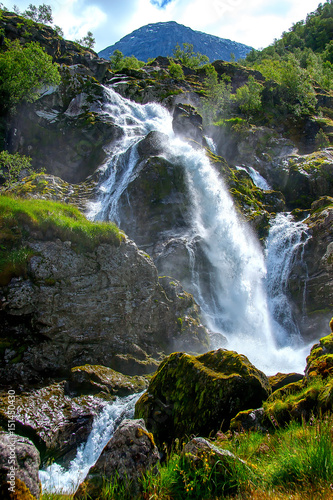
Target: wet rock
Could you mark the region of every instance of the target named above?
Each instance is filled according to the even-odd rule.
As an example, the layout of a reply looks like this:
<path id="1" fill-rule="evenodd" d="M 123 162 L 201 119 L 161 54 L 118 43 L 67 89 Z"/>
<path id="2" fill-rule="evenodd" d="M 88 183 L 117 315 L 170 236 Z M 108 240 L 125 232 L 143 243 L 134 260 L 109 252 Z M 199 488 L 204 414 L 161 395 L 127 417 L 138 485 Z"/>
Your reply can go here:
<path id="1" fill-rule="evenodd" d="M 147 136 L 138 143 L 138 151 L 140 158 L 144 159 L 150 156 L 156 156 L 160 155 L 166 151 L 170 146 L 169 142 L 169 138 L 167 135 L 157 131 L 151 131 Z"/>
<path id="2" fill-rule="evenodd" d="M 117 475 L 120 482 L 125 483 L 126 488 L 134 493 L 138 492 L 139 486 L 138 480 L 145 471 L 152 470 L 154 474 L 158 472 L 159 454 L 152 435 L 147 431 L 143 420 L 124 420 L 118 427 L 113 436 L 105 447 L 96 463 L 89 471 L 86 480 L 80 486 L 75 496 L 76 500 L 87 497 L 84 495 L 89 495 L 89 498 L 98 498 L 101 486 L 103 483 L 103 478 L 110 481 Z"/>
<path id="3" fill-rule="evenodd" d="M 63 382 L 29 392 L 15 395 L 15 414 L 14 419 L 16 432 L 31 439 L 40 452 L 43 462 L 49 458 L 59 460 L 64 464 L 74 458 L 77 447 L 87 439 L 90 433 L 94 417 L 105 405 L 105 401 L 91 397 L 71 398 L 65 395 Z M 8 415 L 6 409 L 8 405 L 8 394 L 3 394 L 0 399 L 0 423 L 6 428 L 8 424 Z"/>
<path id="4" fill-rule="evenodd" d="M 292 373 L 285 374 L 280 372 L 273 376 L 269 376 L 268 379 L 272 389 L 272 392 L 281 388 L 291 383 L 297 382 L 303 379 L 304 375 L 303 374 L 293 373 Z"/>
<path id="5" fill-rule="evenodd" d="M 121 197 L 119 203 L 120 226 L 136 244 L 152 256 L 158 251 L 158 246 L 165 242 L 168 232 L 174 231 L 175 228 L 181 228 L 185 226 L 189 207 L 187 190 L 184 171 L 181 165 L 174 164 L 162 157 L 155 156 L 144 160 L 139 174 L 129 185 L 126 191 Z"/>
<path id="6" fill-rule="evenodd" d="M 181 137 L 188 140 L 189 139 L 201 145 L 203 144 L 203 140 L 202 117 L 196 111 L 192 106 L 185 104 L 177 104 L 174 110 L 172 126 L 175 133 Z"/>
<path id="7" fill-rule="evenodd" d="M 71 373 L 68 381 L 66 384 L 66 390 L 68 393 L 83 394 L 88 394 L 103 393 L 120 396 L 120 397 L 143 391 L 148 386 L 148 381 L 143 377 L 137 376 L 133 377 L 124 375 L 109 368 L 103 366 L 93 365 L 85 365 L 80 367 L 75 367 L 71 369 Z"/>
<path id="8" fill-rule="evenodd" d="M 219 349 L 196 357 L 183 353 L 175 353 L 170 355 L 161 365 L 151 380 L 147 392 L 143 394 L 136 404 L 135 417 L 144 418 L 148 429 L 154 434 L 157 444 L 161 446 L 164 442 L 170 445 L 175 438 L 181 438 L 185 435 L 195 434 L 205 436 L 220 429 L 227 429 L 231 419 L 241 410 L 260 406 L 270 393 L 270 387 L 267 377 L 250 363 L 247 358 L 232 351 Z"/>
<path id="9" fill-rule="evenodd" d="M 246 431 L 258 431 L 265 432 L 267 429 L 264 424 L 264 418 L 265 414 L 263 408 L 257 408 L 259 409 L 254 409 L 242 411 L 237 414 L 230 422 L 230 428 L 231 430 L 240 432 L 245 430 Z"/>
<path id="10" fill-rule="evenodd" d="M 13 434 L 0 431 L 0 495 L 3 500 L 18 499 L 24 499 L 28 500 L 39 499 L 41 495 L 41 486 L 38 475 L 40 460 L 39 452 L 29 439 Z M 12 467 L 16 468 L 14 474 Z"/>
<path id="11" fill-rule="evenodd" d="M 315 203 L 312 207 L 310 216 L 304 221 L 307 226 L 310 237 L 307 241 L 302 252 L 295 261 L 291 271 L 288 285 L 293 300 L 297 308 L 296 315 L 303 337 L 311 340 L 318 339 L 318 332 L 325 332 L 328 323 L 332 315 L 333 289 L 333 206 L 331 197 L 323 197 Z"/>

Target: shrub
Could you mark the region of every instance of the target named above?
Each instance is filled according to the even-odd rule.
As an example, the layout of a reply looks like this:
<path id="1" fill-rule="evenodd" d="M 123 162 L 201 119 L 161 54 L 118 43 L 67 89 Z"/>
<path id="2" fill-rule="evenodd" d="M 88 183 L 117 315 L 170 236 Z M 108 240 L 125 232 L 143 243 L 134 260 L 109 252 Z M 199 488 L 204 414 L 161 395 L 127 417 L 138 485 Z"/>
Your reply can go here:
<path id="1" fill-rule="evenodd" d="M 110 58 L 111 64 L 111 69 L 114 71 L 120 71 L 123 69 L 139 69 L 146 64 L 142 61 L 140 61 L 134 56 L 124 56 L 122 52 L 118 50 L 115 50 Z"/>
<path id="2" fill-rule="evenodd" d="M 5 186 L 11 186 L 15 182 L 16 182 L 20 179 L 22 175 L 28 175 L 32 173 L 31 162 L 31 158 L 18 153 L 10 154 L 6 151 L 2 151 L 0 154 L 0 174 L 5 180 Z"/>
<path id="3" fill-rule="evenodd" d="M 168 65 L 168 70 L 170 74 L 171 77 L 175 79 L 182 79 L 186 78 L 184 76 L 183 70 L 180 64 L 178 64 L 174 61 L 171 61 L 169 67 Z"/>
<path id="4" fill-rule="evenodd" d="M 60 83 L 60 76 L 58 66 L 52 63 L 52 57 L 47 54 L 37 42 L 31 42 L 24 47 L 20 45 L 18 40 L 8 43 L 8 49 L 4 52 L 0 54 L 0 95 L 2 111 L 14 110 L 21 101 L 32 102 L 39 98 L 41 87 L 45 85 L 56 85 Z"/>
<path id="5" fill-rule="evenodd" d="M 178 43 L 173 51 L 173 57 L 178 60 L 184 65 L 190 68 L 195 69 L 200 67 L 209 62 L 209 57 L 198 52 L 196 54 L 193 50 L 193 45 L 188 43 L 183 43 L 183 50 L 180 47 Z"/>

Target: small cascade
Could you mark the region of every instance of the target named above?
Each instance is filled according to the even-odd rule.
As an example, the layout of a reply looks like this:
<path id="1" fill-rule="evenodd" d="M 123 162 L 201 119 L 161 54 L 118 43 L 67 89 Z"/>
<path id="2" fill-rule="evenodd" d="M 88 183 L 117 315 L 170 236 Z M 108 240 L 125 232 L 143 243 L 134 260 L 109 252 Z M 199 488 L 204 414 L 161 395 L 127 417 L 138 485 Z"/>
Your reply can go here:
<path id="1" fill-rule="evenodd" d="M 271 187 L 264 177 L 255 169 L 253 167 L 241 166 L 236 166 L 237 171 L 238 170 L 243 170 L 248 173 L 252 180 L 255 185 L 256 186 L 261 189 L 265 190 L 269 190 L 272 188 Z"/>
<path id="2" fill-rule="evenodd" d="M 172 118 L 166 109 L 155 103 L 149 103 L 145 105 L 141 105 L 123 98 L 111 88 L 105 88 L 105 101 L 103 107 L 103 113 L 112 118 L 112 122 L 123 130 L 123 137 L 114 145 L 104 166 L 102 180 L 99 187 L 98 201 L 91 203 L 88 217 L 95 220 L 112 220 L 119 225 L 118 208 L 118 203 L 121 196 L 129 184 L 138 174 L 135 169 L 138 159 L 136 146 L 140 140 L 153 130 L 158 130 L 168 135 L 172 133 Z"/>
<path id="3" fill-rule="evenodd" d="M 266 251 L 268 273 L 266 267 L 265 255 L 251 230 L 240 221 L 228 190 L 203 150 L 194 149 L 186 142 L 175 136 L 172 129 L 172 118 L 168 111 L 156 103 L 143 105 L 124 99 L 111 89 L 106 89 L 106 100 L 103 110 L 115 124 L 122 128 L 124 135 L 115 146 L 104 168 L 104 174 L 99 190 L 99 198 L 91 208 L 90 218 L 119 221 L 117 211 L 119 198 L 133 179 L 139 174 L 136 144 L 152 130 L 166 134 L 171 147 L 165 148 L 164 157 L 172 163 L 183 166 L 190 196 L 192 217 L 183 233 L 168 234 L 170 238 L 174 237 L 184 242 L 188 252 L 189 274 L 184 283 L 201 307 L 206 324 L 214 332 L 219 332 L 228 338 L 228 347 L 248 356 L 254 364 L 268 374 L 278 371 L 300 371 L 304 370 L 305 358 L 301 343 L 297 347 L 294 339 L 300 340 L 293 323 L 278 315 L 277 308 L 272 307 L 275 285 L 270 284 L 279 276 L 272 271 L 273 260 L 271 242 Z M 251 169 L 247 171 L 257 185 L 264 189 L 270 188 L 259 173 Z M 177 278 L 177 261 L 173 277 Z"/>
<path id="4" fill-rule="evenodd" d="M 299 344 L 301 339 L 299 329 L 293 317 L 292 309 L 288 295 L 288 283 L 292 267 L 297 259 L 298 266 L 304 267 L 305 276 L 307 273 L 306 267 L 303 261 L 303 254 L 305 245 L 310 237 L 307 231 L 307 226 L 302 222 L 295 222 L 291 214 L 287 213 L 281 213 L 276 216 L 271 226 L 266 246 L 267 264 L 267 272 L 266 285 L 271 316 L 274 322 L 275 336 L 279 345 L 283 345 L 293 343 Z"/>
<path id="5" fill-rule="evenodd" d="M 115 430 L 122 420 L 126 418 L 133 418 L 135 404 L 142 393 L 121 398 L 117 398 L 113 403 L 107 405 L 93 422 L 92 430 L 86 443 L 78 448 L 76 456 L 72 461 L 67 469 L 55 463 L 54 463 L 45 470 L 39 471 L 39 475 L 42 485 L 43 492 L 52 493 L 56 493 L 71 494 L 75 492 L 81 482 L 83 482 L 89 470 L 95 463 L 99 457 L 103 449 L 112 436 Z"/>

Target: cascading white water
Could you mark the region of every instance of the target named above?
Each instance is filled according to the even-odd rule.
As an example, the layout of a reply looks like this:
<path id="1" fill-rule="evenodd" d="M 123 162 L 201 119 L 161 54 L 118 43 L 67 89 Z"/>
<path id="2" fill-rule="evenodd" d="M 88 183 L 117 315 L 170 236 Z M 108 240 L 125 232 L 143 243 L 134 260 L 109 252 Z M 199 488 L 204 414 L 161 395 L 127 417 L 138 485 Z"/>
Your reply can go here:
<path id="1" fill-rule="evenodd" d="M 269 184 L 265 178 L 255 169 L 252 167 L 240 166 L 236 166 L 237 171 L 238 170 L 243 170 L 249 174 L 254 184 L 261 189 L 266 190 L 270 190 L 271 188 Z"/>
<path id="2" fill-rule="evenodd" d="M 298 346 L 300 339 L 300 332 L 293 318 L 292 310 L 288 296 L 288 280 L 290 276 L 290 271 L 296 258 L 298 258 L 298 265 L 303 266 L 306 275 L 306 268 L 303 262 L 303 253 L 305 244 L 310 237 L 307 231 L 307 226 L 302 222 L 295 222 L 291 214 L 287 213 L 279 213 L 272 223 L 266 245 L 267 263 L 267 272 L 266 285 L 269 303 L 269 307 L 274 324 L 275 330 L 275 337 L 279 345 L 283 345 L 294 342 Z"/>
<path id="3" fill-rule="evenodd" d="M 187 143 L 176 137 L 172 130 L 172 118 L 165 108 L 157 104 L 141 105 L 124 99 L 111 89 L 108 89 L 104 112 L 110 114 L 117 125 L 123 127 L 125 134 L 111 155 L 105 169 L 105 175 L 100 187 L 100 198 L 91 208 L 90 218 L 117 220 L 117 205 L 120 196 L 126 189 L 129 182 L 137 175 L 135 146 L 149 131 L 154 130 L 168 135 L 171 146 L 165 155 L 168 160 L 182 164 L 186 173 L 192 204 L 192 227 L 182 236 L 186 239 L 192 268 L 192 290 L 203 311 L 206 322 L 211 330 L 220 332 L 228 338 L 228 347 L 248 356 L 254 364 L 268 374 L 278 371 L 303 371 L 305 362 L 305 355 L 300 345 L 288 344 L 288 331 L 282 346 L 280 341 L 281 329 L 277 330 L 277 318 L 272 318 L 272 310 L 269 306 L 265 285 L 274 274 L 270 270 L 266 278 L 266 266 L 264 254 L 251 231 L 239 220 L 231 198 L 226 187 L 203 152 L 193 148 Z M 196 264 L 196 249 L 198 245 L 210 264 L 209 279 L 209 286 L 203 286 Z M 267 251 L 268 262 L 275 261 L 270 258 L 270 246 Z"/>
<path id="4" fill-rule="evenodd" d="M 39 475 L 42 485 L 43 492 L 56 493 L 71 494 L 75 492 L 79 485 L 85 478 L 89 470 L 95 463 L 99 457 L 103 449 L 112 436 L 117 426 L 125 418 L 133 418 L 135 404 L 142 393 L 121 398 L 117 398 L 112 404 L 107 404 L 98 417 L 94 420 L 92 430 L 86 443 L 78 448 L 76 456 L 72 461 L 68 468 L 64 468 L 58 464 L 54 463 L 45 470 L 39 471 Z"/>
<path id="5" fill-rule="evenodd" d="M 135 167 L 138 159 L 136 148 L 137 143 L 151 131 L 155 130 L 163 132 L 168 135 L 172 133 L 172 120 L 170 115 L 167 110 L 155 103 L 151 103 L 144 105 L 140 105 L 123 98 L 113 90 L 109 88 L 105 88 L 106 98 L 103 109 L 104 114 L 111 116 L 114 124 L 122 129 L 124 134 L 114 147 L 107 161 L 104 166 L 104 171 L 103 180 L 99 188 L 100 196 L 97 202 L 91 203 L 88 217 L 92 219 L 105 220 L 111 220 L 119 224 L 118 211 L 118 201 L 128 185 L 136 176 Z"/>

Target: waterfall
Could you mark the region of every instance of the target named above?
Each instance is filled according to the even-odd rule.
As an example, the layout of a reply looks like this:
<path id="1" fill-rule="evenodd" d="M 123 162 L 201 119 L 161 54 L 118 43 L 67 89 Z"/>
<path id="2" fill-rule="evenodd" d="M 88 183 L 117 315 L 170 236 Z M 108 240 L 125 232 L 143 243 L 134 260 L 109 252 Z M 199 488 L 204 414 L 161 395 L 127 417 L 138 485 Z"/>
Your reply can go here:
<path id="1" fill-rule="evenodd" d="M 310 237 L 307 231 L 307 226 L 302 222 L 295 222 L 291 214 L 287 213 L 279 213 L 272 222 L 266 246 L 267 262 L 267 273 L 266 284 L 270 311 L 275 327 L 276 332 L 275 337 L 279 345 L 284 345 L 286 342 L 299 344 L 301 338 L 299 329 L 293 317 L 293 313 L 288 295 L 288 283 L 290 275 L 290 271 L 297 258 L 298 266 L 303 267 L 305 276 L 307 273 L 307 269 L 303 262 L 303 254 L 305 245 Z M 305 281 L 304 293 L 306 289 L 306 283 Z"/>
<path id="2" fill-rule="evenodd" d="M 79 485 L 85 478 L 89 470 L 95 463 L 99 457 L 103 449 L 112 436 L 116 428 L 124 418 L 133 418 L 135 404 L 142 393 L 121 398 L 117 398 L 113 403 L 107 404 L 99 415 L 95 419 L 93 423 L 92 430 L 86 443 L 82 445 L 78 448 L 76 456 L 72 461 L 67 469 L 56 463 L 54 463 L 45 470 L 40 470 L 39 475 L 42 485 L 43 493 L 54 493 L 71 494 L 75 492 Z"/>
<path id="3" fill-rule="evenodd" d="M 114 124 L 122 129 L 123 135 L 110 153 L 106 163 L 102 168 L 104 170 L 101 183 L 99 187 L 99 197 L 98 201 L 91 203 L 88 217 L 97 220 L 112 220 L 119 225 L 118 208 L 118 201 L 128 185 L 138 173 L 135 169 L 138 160 L 136 144 L 152 130 L 158 130 L 168 135 L 172 134 L 172 119 L 167 110 L 155 103 L 149 103 L 145 105 L 140 105 L 123 98 L 111 88 L 105 88 L 106 99 L 103 109 L 104 114 L 111 117 Z"/>
<path id="4" fill-rule="evenodd" d="M 261 189 L 266 190 L 270 190 L 271 188 L 269 184 L 266 180 L 257 170 L 252 167 L 244 166 L 236 166 L 237 171 L 238 170 L 243 170 L 248 173 L 248 174 L 251 178 L 254 184 Z"/>
<path id="5" fill-rule="evenodd" d="M 191 222 L 182 235 L 176 235 L 186 242 L 191 270 L 190 290 L 201 307 L 205 323 L 214 332 L 221 332 L 228 340 L 227 347 L 246 355 L 253 364 L 269 375 L 280 371 L 304 371 L 305 356 L 300 337 L 295 334 L 295 328 L 290 317 L 284 316 L 282 323 L 275 304 L 281 296 L 287 302 L 285 291 L 276 293 L 277 287 L 269 281 L 278 281 L 278 273 L 274 271 L 278 259 L 271 235 L 265 255 L 251 230 L 239 218 L 230 195 L 223 181 L 204 153 L 175 136 L 172 130 L 172 118 L 168 111 L 156 103 L 141 105 L 124 99 L 111 89 L 107 89 L 104 113 L 109 114 L 114 123 L 124 129 L 124 136 L 115 147 L 104 167 L 104 174 L 99 190 L 99 198 L 91 207 L 90 218 L 118 221 L 117 205 L 121 194 L 125 192 L 128 185 L 138 174 L 136 145 L 149 131 L 154 130 L 167 135 L 171 146 L 164 154 L 166 159 L 183 166 L 191 200 Z M 207 266 L 204 280 L 201 274 L 198 252 L 206 258 Z M 249 172 L 262 184 L 264 179 L 255 172 Z"/>

